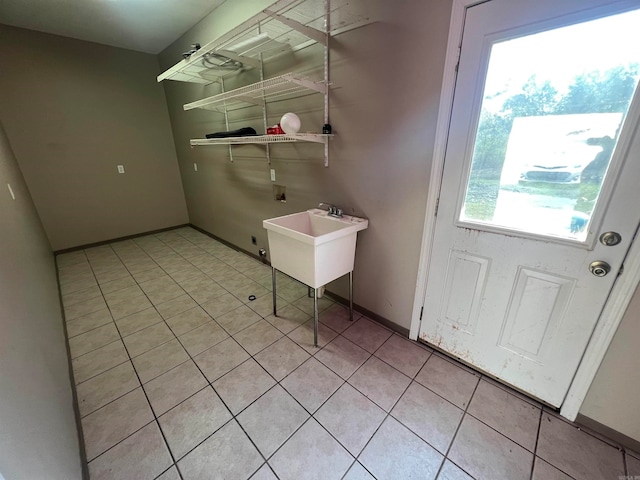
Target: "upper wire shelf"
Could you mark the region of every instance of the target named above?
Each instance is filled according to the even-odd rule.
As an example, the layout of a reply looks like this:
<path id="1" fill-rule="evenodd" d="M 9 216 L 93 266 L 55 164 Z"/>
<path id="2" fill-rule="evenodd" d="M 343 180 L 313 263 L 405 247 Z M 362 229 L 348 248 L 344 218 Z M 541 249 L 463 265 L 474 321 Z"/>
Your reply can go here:
<path id="1" fill-rule="evenodd" d="M 328 35 L 334 35 L 368 23 L 368 19 L 360 14 L 355 13 L 353 6 L 349 7 L 349 0 L 331 0 L 329 30 L 325 31 L 327 23 L 327 13 L 324 2 L 316 0 L 279 0 L 230 31 L 209 43 L 158 76 L 156 81 L 171 80 L 208 84 L 245 69 L 258 67 L 261 61 L 277 56 L 287 51 L 295 51 L 314 43 L 319 43 L 327 46 Z"/>

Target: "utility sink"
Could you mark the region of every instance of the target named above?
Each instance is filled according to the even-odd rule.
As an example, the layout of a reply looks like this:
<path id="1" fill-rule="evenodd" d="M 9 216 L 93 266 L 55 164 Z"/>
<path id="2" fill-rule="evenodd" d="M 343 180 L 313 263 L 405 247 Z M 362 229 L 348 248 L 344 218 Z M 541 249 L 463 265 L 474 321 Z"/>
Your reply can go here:
<path id="1" fill-rule="evenodd" d="M 313 288 L 318 288 L 354 270 L 354 264 L 357 232 L 368 228 L 368 219 L 345 215 L 340 218 L 329 216 L 328 212 L 320 209 L 311 209 L 307 211 L 269 219 L 263 221 L 263 226 L 267 231 L 272 267 Z"/>

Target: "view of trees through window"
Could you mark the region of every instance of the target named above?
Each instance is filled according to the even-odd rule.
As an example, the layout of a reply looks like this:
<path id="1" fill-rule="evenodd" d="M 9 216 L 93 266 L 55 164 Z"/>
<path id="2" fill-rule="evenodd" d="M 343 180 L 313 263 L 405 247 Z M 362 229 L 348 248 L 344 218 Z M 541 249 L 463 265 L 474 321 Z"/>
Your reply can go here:
<path id="1" fill-rule="evenodd" d="M 522 42 L 525 56 L 528 48 L 537 54 L 529 63 L 522 62 L 518 74 L 512 73 L 519 65 L 509 65 L 509 56 L 493 54 L 499 44 L 493 45 L 475 143 L 470 173 L 461 220 L 472 221 L 576 238 L 581 236 L 592 212 L 624 119 L 640 76 L 640 57 L 637 53 L 624 61 L 601 61 L 604 68 L 592 66 L 617 46 L 613 43 L 595 53 L 592 65 L 568 61 L 566 69 L 559 71 L 557 65 L 562 63 L 562 58 L 548 61 L 553 65 L 543 67 L 545 54 L 562 57 L 568 53 L 556 44 L 558 39 L 544 32 L 530 36 Z M 501 196 L 511 204 L 535 204 L 539 207 L 536 214 L 540 224 L 551 218 L 552 210 L 558 210 L 558 226 L 526 228 L 496 218 Z M 584 25 L 564 27 L 569 50 L 578 48 L 574 29 L 580 28 L 587 34 Z M 609 30 L 616 24 L 607 19 Z M 525 158 L 527 150 L 532 157 L 531 161 Z M 602 20 L 587 22 L 597 26 Z M 522 39 L 503 42 L 515 44 Z M 518 49 L 512 48 L 512 58 Z"/>

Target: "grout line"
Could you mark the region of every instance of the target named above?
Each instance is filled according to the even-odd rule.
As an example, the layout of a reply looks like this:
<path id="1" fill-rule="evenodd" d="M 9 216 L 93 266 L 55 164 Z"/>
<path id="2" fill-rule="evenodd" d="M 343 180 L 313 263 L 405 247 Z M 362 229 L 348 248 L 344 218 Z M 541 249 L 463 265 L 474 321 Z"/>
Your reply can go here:
<path id="1" fill-rule="evenodd" d="M 531 468 L 531 472 L 530 477 L 533 480 L 534 469 L 535 467 L 536 462 L 538 445 L 540 440 L 540 435 L 542 423 L 543 410 L 540 407 L 540 413 L 538 421 L 538 426 L 534 448 L 534 456 Z"/>

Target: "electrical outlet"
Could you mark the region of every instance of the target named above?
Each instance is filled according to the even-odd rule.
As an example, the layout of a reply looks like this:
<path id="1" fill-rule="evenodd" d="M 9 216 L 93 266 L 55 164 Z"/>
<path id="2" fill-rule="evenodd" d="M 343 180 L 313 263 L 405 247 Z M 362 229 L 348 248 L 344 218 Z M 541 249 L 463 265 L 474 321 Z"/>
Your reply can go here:
<path id="1" fill-rule="evenodd" d="M 256 236 L 251 236 L 251 242 L 253 245 L 257 245 L 257 240 Z"/>
<path id="2" fill-rule="evenodd" d="M 125 172 L 124 166 L 122 165 L 117 165 L 117 169 L 119 174 L 124 174 Z"/>
<path id="3" fill-rule="evenodd" d="M 276 180 L 276 178 L 275 169 L 270 169 L 270 175 L 271 181 L 275 182 Z"/>
<path id="4" fill-rule="evenodd" d="M 196 172 L 198 171 L 198 167 L 197 163 L 194 163 L 193 165 L 195 173 Z"/>

